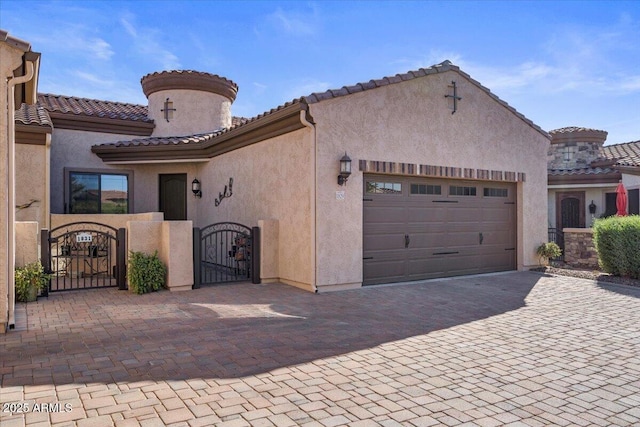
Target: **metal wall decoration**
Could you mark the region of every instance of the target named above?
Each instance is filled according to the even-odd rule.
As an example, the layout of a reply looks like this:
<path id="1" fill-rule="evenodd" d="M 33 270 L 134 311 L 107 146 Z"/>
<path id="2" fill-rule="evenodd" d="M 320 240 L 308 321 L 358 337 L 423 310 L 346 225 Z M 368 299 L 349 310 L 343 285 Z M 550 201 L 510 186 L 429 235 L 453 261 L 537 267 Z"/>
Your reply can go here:
<path id="1" fill-rule="evenodd" d="M 452 98 L 453 100 L 453 109 L 451 114 L 455 114 L 457 110 L 457 101 L 461 100 L 463 98 L 457 95 L 457 86 L 455 81 L 452 81 L 450 86 L 447 86 L 452 88 L 453 94 L 449 95 L 449 94 L 445 95 L 445 98 Z"/>
<path id="2" fill-rule="evenodd" d="M 170 119 L 173 119 L 173 111 L 177 111 L 173 106 L 173 102 L 168 98 L 167 97 L 164 103 L 164 108 L 160 111 L 164 113 L 164 117 L 167 122 L 170 122 Z"/>
<path id="3" fill-rule="evenodd" d="M 232 192 L 233 178 L 229 178 L 229 182 L 227 186 L 226 184 L 223 192 L 220 192 L 218 198 L 216 198 L 214 203 L 216 207 L 220 205 L 221 201 L 226 198 L 232 196 Z"/>

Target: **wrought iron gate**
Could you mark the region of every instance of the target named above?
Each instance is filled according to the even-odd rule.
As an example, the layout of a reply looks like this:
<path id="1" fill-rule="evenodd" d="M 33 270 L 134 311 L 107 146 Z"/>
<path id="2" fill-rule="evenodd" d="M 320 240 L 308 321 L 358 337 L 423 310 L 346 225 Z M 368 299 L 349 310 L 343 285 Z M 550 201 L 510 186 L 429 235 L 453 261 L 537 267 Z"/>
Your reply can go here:
<path id="1" fill-rule="evenodd" d="M 260 283 L 259 268 L 259 227 L 250 228 L 241 224 L 230 222 L 210 224 L 203 228 L 194 228 L 193 242 L 194 246 L 194 288 L 209 284 L 224 283 L 250 280 L 254 283 Z"/>
<path id="2" fill-rule="evenodd" d="M 42 230 L 41 239 L 41 258 L 47 272 L 53 275 L 46 293 L 68 290 L 89 289 L 107 287 L 118 287 L 126 290 L 126 267 L 125 228 L 117 229 L 108 225 L 92 222 L 76 222 L 57 227 L 51 230 Z"/>

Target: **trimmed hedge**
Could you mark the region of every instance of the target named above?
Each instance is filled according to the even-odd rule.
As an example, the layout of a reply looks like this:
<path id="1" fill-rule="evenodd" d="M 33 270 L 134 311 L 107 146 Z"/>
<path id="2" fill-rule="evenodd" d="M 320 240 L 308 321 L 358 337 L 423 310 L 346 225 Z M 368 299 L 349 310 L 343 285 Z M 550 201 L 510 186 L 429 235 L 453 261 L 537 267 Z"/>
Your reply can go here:
<path id="1" fill-rule="evenodd" d="M 167 270 L 165 265 L 158 257 L 157 251 L 152 255 L 139 252 L 130 251 L 128 262 L 128 281 L 130 289 L 135 293 L 142 294 L 159 290 L 165 287 Z"/>
<path id="2" fill-rule="evenodd" d="M 594 241 L 598 254 L 600 266 L 606 272 L 617 276 L 630 277 L 636 279 L 640 279 L 640 216 L 634 215 L 635 216 L 620 217 L 616 216 L 603 219 L 597 219 L 593 227 L 594 233 Z"/>

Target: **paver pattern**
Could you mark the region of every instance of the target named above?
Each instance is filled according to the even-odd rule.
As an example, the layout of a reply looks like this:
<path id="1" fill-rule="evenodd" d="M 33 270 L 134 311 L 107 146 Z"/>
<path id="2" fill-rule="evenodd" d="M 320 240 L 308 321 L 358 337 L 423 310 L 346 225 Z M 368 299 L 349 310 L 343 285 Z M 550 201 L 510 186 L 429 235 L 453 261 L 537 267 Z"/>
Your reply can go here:
<path id="1" fill-rule="evenodd" d="M 17 329 L 0 337 L 1 403 L 30 404 L 29 413 L 0 413 L 1 427 L 24 426 L 319 426 L 575 426 L 628 426 L 640 424 L 640 289 L 565 277 L 543 276 L 532 271 L 450 279 L 316 295 L 283 285 L 234 284 L 178 293 L 162 292 L 140 296 L 113 289 L 58 293 L 18 308 Z"/>

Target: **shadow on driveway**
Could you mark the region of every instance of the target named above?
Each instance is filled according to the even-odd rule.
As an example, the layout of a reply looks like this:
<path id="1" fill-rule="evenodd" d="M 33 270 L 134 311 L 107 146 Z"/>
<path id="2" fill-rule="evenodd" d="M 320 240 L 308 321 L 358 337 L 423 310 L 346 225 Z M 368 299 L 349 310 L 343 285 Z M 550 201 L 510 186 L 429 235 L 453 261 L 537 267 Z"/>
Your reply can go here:
<path id="1" fill-rule="evenodd" d="M 524 272 L 441 280 L 418 284 L 378 287 L 324 294 L 313 294 L 281 284 L 255 285 L 246 283 L 213 287 L 178 293 L 165 291 L 141 296 L 113 289 L 105 289 L 59 293 L 26 305 L 28 329 L 0 335 L 0 372 L 3 386 L 38 384 L 101 383 L 147 380 L 177 380 L 195 378 L 233 378 L 263 373 L 271 370 L 364 349 L 497 315 L 524 307 L 525 299 L 540 278 L 540 274 Z"/>

